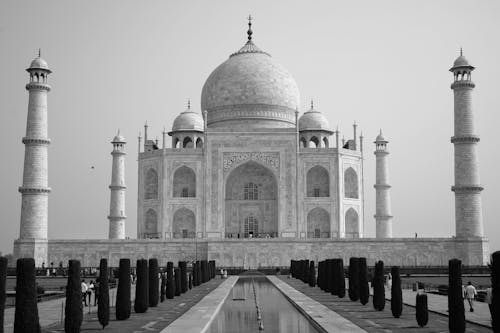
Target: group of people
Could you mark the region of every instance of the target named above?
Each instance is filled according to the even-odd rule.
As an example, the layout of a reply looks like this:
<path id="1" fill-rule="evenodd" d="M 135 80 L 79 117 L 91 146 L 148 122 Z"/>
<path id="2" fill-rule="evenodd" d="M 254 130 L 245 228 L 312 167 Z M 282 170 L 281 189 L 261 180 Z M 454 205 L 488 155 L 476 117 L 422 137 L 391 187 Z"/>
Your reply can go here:
<path id="1" fill-rule="evenodd" d="M 99 282 L 91 280 L 88 285 L 83 278 L 81 284 L 82 301 L 86 307 L 87 305 L 87 297 L 88 299 L 88 305 L 91 305 L 91 298 L 93 294 L 94 296 L 94 306 L 96 306 L 97 305 L 98 293 L 99 290 L 98 283 Z"/>

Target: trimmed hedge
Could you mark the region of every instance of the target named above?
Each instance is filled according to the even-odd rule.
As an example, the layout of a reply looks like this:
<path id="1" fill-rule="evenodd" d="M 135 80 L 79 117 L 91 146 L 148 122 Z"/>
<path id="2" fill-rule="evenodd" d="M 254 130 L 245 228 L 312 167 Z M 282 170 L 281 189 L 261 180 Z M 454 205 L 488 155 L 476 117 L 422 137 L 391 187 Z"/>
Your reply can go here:
<path id="1" fill-rule="evenodd" d="M 188 276 L 188 288 L 191 289 L 193 288 L 193 276 L 190 272 Z"/>
<path id="2" fill-rule="evenodd" d="M 358 279 L 359 287 L 359 296 L 360 302 L 362 305 L 366 305 L 368 303 L 369 299 L 369 292 L 368 271 L 366 259 L 365 257 L 360 257 L 362 258 L 358 258 L 359 276 L 359 281 Z"/>
<path id="3" fill-rule="evenodd" d="M 349 297 L 351 301 L 358 301 L 360 296 L 359 283 L 359 258 L 353 257 L 351 257 L 349 261 L 348 275 L 349 287 L 348 291 Z"/>
<path id="4" fill-rule="evenodd" d="M 196 266 L 197 266 L 196 262 L 193 262 L 192 265 L 192 286 L 195 287 L 198 285 L 197 282 L 197 270 Z"/>
<path id="5" fill-rule="evenodd" d="M 107 259 L 103 258 L 100 261 L 98 283 L 98 295 L 97 293 L 98 301 L 98 319 L 103 329 L 109 324 L 110 311 L 109 306 L 109 287 L 108 280 L 109 282 L 108 270 Z"/>
<path id="6" fill-rule="evenodd" d="M 309 274 L 309 286 L 314 287 L 316 286 L 316 277 L 315 266 L 314 261 L 310 261 Z"/>
<path id="7" fill-rule="evenodd" d="M 22 258 L 17 260 L 16 267 L 16 297 L 15 310 L 14 333 L 39 333 L 41 330 L 39 323 L 37 304 L 37 298 L 35 272 L 35 262 L 33 258 Z"/>
<path id="8" fill-rule="evenodd" d="M 174 295 L 176 296 L 180 296 L 181 294 L 181 284 L 180 269 L 175 267 L 174 272 L 175 292 Z"/>
<path id="9" fill-rule="evenodd" d="M 149 292 L 148 299 L 149 297 L 149 307 L 156 307 L 159 302 L 159 273 L 158 260 L 155 258 L 149 258 L 149 287 L 148 285 Z"/>
<path id="10" fill-rule="evenodd" d="M 326 262 L 326 286 L 325 291 L 331 293 L 334 288 L 333 273 L 333 260 L 331 259 L 327 259 Z"/>
<path id="11" fill-rule="evenodd" d="M 161 282 L 160 291 L 161 289 L 160 296 L 160 301 L 163 302 L 164 302 L 166 295 L 166 278 L 164 274 L 162 274 L 161 277 Z"/>
<path id="12" fill-rule="evenodd" d="M 491 256 L 491 263 L 490 267 L 491 271 L 492 296 L 491 312 L 492 314 L 492 326 L 494 332 L 500 332 L 500 251 L 495 251 Z"/>
<path id="13" fill-rule="evenodd" d="M 417 324 L 421 327 L 423 327 L 427 325 L 428 321 L 428 309 L 427 294 L 423 293 L 417 293 L 416 298 L 416 316 Z M 452 331 L 450 332 L 454 332 L 456 331 Z"/>
<path id="14" fill-rule="evenodd" d="M 179 261 L 178 265 L 179 265 L 181 277 L 181 293 L 185 293 L 188 289 L 187 272 L 187 263 L 184 261 Z"/>
<path id="15" fill-rule="evenodd" d="M 393 266 L 391 269 L 392 280 L 391 293 L 391 311 L 394 317 L 397 318 L 401 317 L 403 306 L 403 302 L 401 284 L 401 280 L 398 266 Z"/>
<path id="16" fill-rule="evenodd" d="M 82 293 L 81 291 L 80 262 L 77 260 L 69 260 L 68 272 L 68 276 L 66 290 L 65 315 L 64 325 L 66 333 L 79 333 L 83 318 Z"/>
<path id="17" fill-rule="evenodd" d="M 134 311 L 137 313 L 144 313 L 147 311 L 149 303 L 149 290 L 148 286 L 149 282 L 148 273 L 148 261 L 145 259 L 137 259 L 136 272 L 137 274 L 136 289 L 134 307 Z"/>
<path id="18" fill-rule="evenodd" d="M 384 266 L 383 261 L 378 261 L 375 265 L 375 271 L 372 285 L 373 287 L 373 305 L 375 310 L 380 311 L 384 310 L 385 304 L 385 298 L 384 275 Z"/>
<path id="19" fill-rule="evenodd" d="M 173 263 L 168 261 L 167 266 L 167 273 L 166 298 L 169 299 L 173 299 L 175 294 L 175 285 L 173 267 Z"/>
<path id="20" fill-rule="evenodd" d="M 4 323 L 4 314 L 6 298 L 6 281 L 7 273 L 8 261 L 6 257 L 0 257 L 0 332 L 3 333 Z"/>
<path id="21" fill-rule="evenodd" d="M 116 320 L 125 320 L 129 318 L 131 314 L 131 284 L 130 263 L 130 259 L 120 259 L 119 264 L 119 276 L 117 292 L 116 303 Z"/>
<path id="22" fill-rule="evenodd" d="M 336 295 L 340 298 L 344 298 L 346 294 L 345 281 L 344 267 L 343 263 L 343 259 L 337 259 L 336 267 L 337 271 L 337 278 L 336 276 L 337 288 Z"/>
<path id="23" fill-rule="evenodd" d="M 462 285 L 461 270 L 461 261 L 457 259 L 453 259 L 449 261 L 449 277 L 448 300 L 449 322 L 449 328 L 450 332 L 461 333 L 465 332 L 465 311 L 464 306 Z"/>

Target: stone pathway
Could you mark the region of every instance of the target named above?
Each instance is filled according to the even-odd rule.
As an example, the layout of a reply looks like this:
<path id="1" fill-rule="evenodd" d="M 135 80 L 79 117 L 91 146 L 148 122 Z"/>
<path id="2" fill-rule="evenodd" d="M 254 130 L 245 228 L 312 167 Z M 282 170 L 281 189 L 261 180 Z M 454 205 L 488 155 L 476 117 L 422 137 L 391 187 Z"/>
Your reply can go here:
<path id="1" fill-rule="evenodd" d="M 118 321 L 115 318 L 115 308 L 110 308 L 110 321 L 104 332 L 109 333 L 129 333 L 152 332 L 159 332 L 182 315 L 209 293 L 220 285 L 223 280 L 219 278 L 215 278 L 210 281 L 192 289 L 181 295 L 170 300 L 166 300 L 162 303 L 159 303 L 157 307 L 148 309 L 146 313 L 136 314 L 133 309 L 133 303 L 132 308 L 131 316 L 128 320 Z M 84 320 L 81 327 L 81 332 L 103 332 L 102 328 L 98 321 L 96 313 L 84 315 Z M 64 325 L 57 323 L 41 329 L 43 333 L 59 333 L 64 332 Z"/>
<path id="2" fill-rule="evenodd" d="M 381 311 L 374 311 L 372 303 L 372 299 L 364 306 L 357 302 L 353 302 L 349 300 L 348 295 L 341 299 L 323 291 L 316 287 L 311 287 L 300 280 L 283 276 L 279 276 L 280 279 L 302 293 L 317 301 L 368 332 L 380 332 L 389 333 L 393 332 L 402 333 L 427 333 L 448 332 L 448 317 L 437 313 L 429 312 L 429 321 L 427 327 L 421 328 L 417 325 L 415 317 L 415 308 L 404 304 L 402 316 L 397 319 L 393 317 L 390 308 L 390 302 L 386 302 L 385 310 Z M 467 332 L 491 332 L 491 329 L 470 323 L 467 323 Z M 431 301 L 429 298 L 429 305 Z"/>

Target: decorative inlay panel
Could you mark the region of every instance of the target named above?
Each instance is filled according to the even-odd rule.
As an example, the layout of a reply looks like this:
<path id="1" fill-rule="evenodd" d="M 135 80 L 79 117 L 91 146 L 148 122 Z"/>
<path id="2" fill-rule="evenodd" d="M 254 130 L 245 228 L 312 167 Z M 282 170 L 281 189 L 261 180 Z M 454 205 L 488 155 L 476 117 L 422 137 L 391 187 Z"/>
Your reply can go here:
<path id="1" fill-rule="evenodd" d="M 223 155 L 223 170 L 225 175 L 229 170 L 249 160 L 257 161 L 271 168 L 274 172 L 279 172 L 279 164 L 280 166 L 279 153 L 277 152 L 224 152 Z"/>

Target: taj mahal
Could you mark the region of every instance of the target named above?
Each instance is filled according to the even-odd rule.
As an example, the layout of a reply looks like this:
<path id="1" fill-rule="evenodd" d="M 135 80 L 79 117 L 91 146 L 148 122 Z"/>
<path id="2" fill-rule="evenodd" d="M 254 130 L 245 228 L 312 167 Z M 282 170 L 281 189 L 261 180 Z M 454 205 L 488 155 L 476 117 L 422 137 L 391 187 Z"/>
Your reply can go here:
<path id="1" fill-rule="evenodd" d="M 47 133 L 49 76 L 52 72 L 41 54 L 30 63 L 26 88 L 29 94 L 26 134 L 22 141 L 25 146 L 23 183 L 19 190 L 22 200 L 19 238 L 14 241 L 14 257 L 34 257 L 37 264 L 78 259 L 85 266 L 97 266 L 100 258 L 108 258 L 110 265 L 117 265 L 120 258 L 158 258 L 161 264 L 179 260 L 216 260 L 218 266 L 250 268 L 288 266 L 290 259 L 310 258 L 317 261 L 332 257 L 364 256 L 371 262 L 382 258 L 387 265 L 415 266 L 428 265 L 445 265 L 452 256 L 461 259 L 465 265 L 483 265 L 489 261 L 488 239 L 484 238 L 477 153 L 479 138 L 474 131 L 472 93 L 475 86 L 471 78 L 474 68 L 461 53 L 451 67 L 454 98 L 454 135 L 451 139 L 454 149 L 455 182 L 454 186 L 456 235 L 448 238 L 394 238 L 392 232 L 393 217 L 391 209 L 388 142 L 381 131 L 367 145 L 355 122 L 350 133 L 341 135 L 339 130 L 331 127 L 323 113 L 312 104 L 301 114 L 299 88 L 292 75 L 269 54 L 255 45 L 250 19 L 245 44 L 211 72 L 202 89 L 200 108 L 190 105 L 175 118 L 170 131 L 163 130 L 160 141 L 151 139 L 158 133 L 148 133 L 148 124 L 138 139 L 137 239 L 125 238 L 125 192 L 126 140 L 119 132 L 112 141 L 112 173 L 110 187 L 109 235 L 100 239 L 48 239 L 48 202 L 51 189 L 48 184 L 48 148 L 51 143 Z M 364 184 L 363 160 L 374 156 L 376 160 L 376 184 Z M 365 194 L 376 196 L 376 215 L 368 217 L 364 215 Z M 363 227 L 369 223 L 376 223 L 376 237 L 366 237 Z"/>

